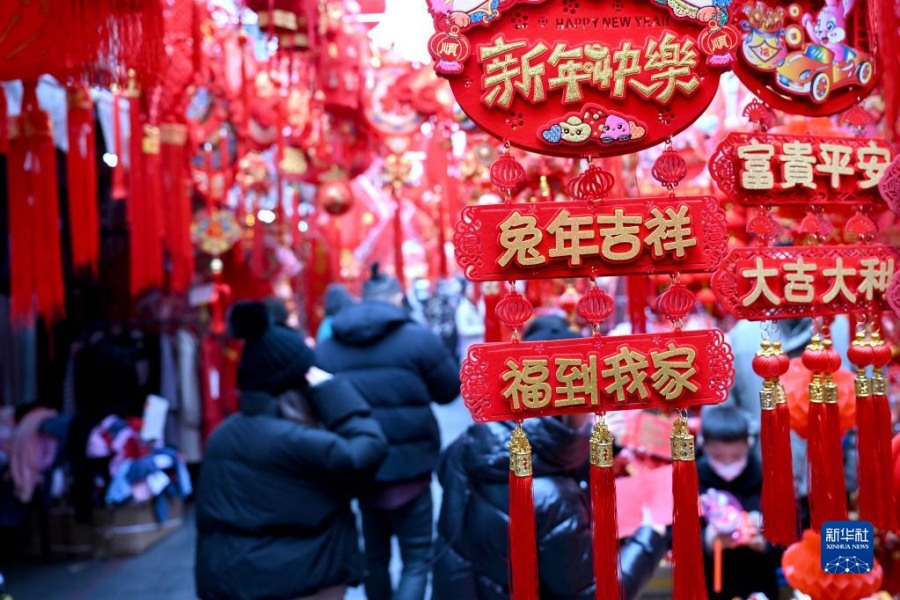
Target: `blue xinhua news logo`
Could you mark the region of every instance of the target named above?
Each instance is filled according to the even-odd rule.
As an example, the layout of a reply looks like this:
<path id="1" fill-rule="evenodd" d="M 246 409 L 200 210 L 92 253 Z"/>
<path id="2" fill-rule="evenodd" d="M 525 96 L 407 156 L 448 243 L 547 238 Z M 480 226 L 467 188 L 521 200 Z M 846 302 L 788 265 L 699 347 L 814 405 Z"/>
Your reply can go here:
<path id="1" fill-rule="evenodd" d="M 871 523 L 864 521 L 829 521 L 824 524 L 821 531 L 821 565 L 823 572 L 831 574 L 866 574 L 872 570 L 874 563 L 874 529 Z"/>

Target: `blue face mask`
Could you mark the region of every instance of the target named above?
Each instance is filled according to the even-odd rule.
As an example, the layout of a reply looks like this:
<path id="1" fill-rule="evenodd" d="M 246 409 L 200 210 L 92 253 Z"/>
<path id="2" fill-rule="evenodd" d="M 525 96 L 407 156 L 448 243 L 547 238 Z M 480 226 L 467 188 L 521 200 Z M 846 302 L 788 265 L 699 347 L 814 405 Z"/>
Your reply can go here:
<path id="1" fill-rule="evenodd" d="M 711 468 L 719 477 L 725 481 L 730 482 L 736 479 L 746 468 L 748 461 L 747 457 L 745 457 L 741 460 L 730 464 L 723 464 L 711 458 L 707 459 Z"/>

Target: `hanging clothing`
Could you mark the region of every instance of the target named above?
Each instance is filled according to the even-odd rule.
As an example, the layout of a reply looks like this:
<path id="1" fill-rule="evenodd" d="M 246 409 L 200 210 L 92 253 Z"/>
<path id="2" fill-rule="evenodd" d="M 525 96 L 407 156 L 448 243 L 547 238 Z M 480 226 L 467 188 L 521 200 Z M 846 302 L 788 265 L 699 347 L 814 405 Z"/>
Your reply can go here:
<path id="1" fill-rule="evenodd" d="M 39 428 L 43 422 L 57 416 L 56 411 L 44 408 L 35 408 L 26 414 L 17 425 L 13 434 L 12 449 L 10 460 L 10 471 L 14 483 L 16 496 L 23 504 L 31 501 L 35 489 L 41 480 L 43 472 L 53 464 L 58 450 L 58 445 L 55 439 L 40 433 Z"/>
<path id="2" fill-rule="evenodd" d="M 169 414 L 166 420 L 165 443 L 177 447 L 180 441 L 179 424 L 180 399 L 178 392 L 178 373 L 172 339 L 168 334 L 161 334 L 160 339 L 160 373 L 159 396 L 167 400 L 169 404 Z"/>
<path id="3" fill-rule="evenodd" d="M 176 334 L 178 394 L 180 402 L 179 427 L 179 439 L 177 445 L 188 463 L 196 463 L 202 460 L 201 438 L 202 416 L 202 400 L 199 379 L 198 346 L 197 340 L 192 333 L 184 329 L 180 329 Z"/>

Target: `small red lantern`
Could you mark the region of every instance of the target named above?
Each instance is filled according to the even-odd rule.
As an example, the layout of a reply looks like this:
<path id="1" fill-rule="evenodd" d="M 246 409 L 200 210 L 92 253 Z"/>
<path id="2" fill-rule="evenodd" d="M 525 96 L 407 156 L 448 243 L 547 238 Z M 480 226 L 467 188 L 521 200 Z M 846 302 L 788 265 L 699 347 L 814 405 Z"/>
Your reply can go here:
<path id="1" fill-rule="evenodd" d="M 731 63 L 732 59 L 731 53 L 740 44 L 740 33 L 736 28 L 730 25 L 720 26 L 716 24 L 708 27 L 702 31 L 698 37 L 698 46 L 704 54 L 708 56 L 707 63 L 711 66 L 725 66 Z"/>
<path id="2" fill-rule="evenodd" d="M 666 148 L 663 152 L 656 160 L 652 169 L 652 176 L 670 191 L 680 183 L 687 176 L 687 164 L 683 157 L 675 150 L 671 146 Z"/>
<path id="3" fill-rule="evenodd" d="M 521 329 L 524 324 L 533 314 L 533 307 L 531 303 L 520 294 L 516 292 L 510 292 L 496 306 L 495 312 L 500 321 L 509 328 L 517 331 Z"/>
<path id="4" fill-rule="evenodd" d="M 800 541 L 790 546 L 783 556 L 782 565 L 786 579 L 792 587 L 817 600 L 844 600 L 854 598 L 866 598 L 876 593 L 880 588 L 883 577 L 882 566 L 876 561 L 869 573 L 832 574 L 824 573 L 822 569 L 821 554 L 821 536 L 817 533 L 807 529 Z"/>
<path id="5" fill-rule="evenodd" d="M 330 215 L 335 216 L 340 216 L 345 214 L 352 209 L 354 201 L 353 193 L 348 181 L 344 178 L 331 181 L 326 181 L 319 187 L 316 198 L 317 204 Z"/>
<path id="6" fill-rule="evenodd" d="M 573 199 L 580 200 L 599 200 L 607 196 L 615 182 L 614 178 L 611 173 L 604 170 L 600 166 L 591 165 L 582 174 L 571 179 L 567 185 L 567 192 Z"/>
<path id="7" fill-rule="evenodd" d="M 526 172 L 520 163 L 507 152 L 501 155 L 490 167 L 490 179 L 493 185 L 500 189 L 508 196 L 512 196 L 520 189 L 526 178 Z"/>
<path id="8" fill-rule="evenodd" d="M 469 57 L 471 50 L 470 44 L 464 35 L 460 35 L 458 27 L 452 27 L 449 32 L 438 32 L 432 36 L 429 42 L 429 49 L 435 60 L 435 72 L 447 75 L 462 73 L 464 63 Z"/>
<path id="9" fill-rule="evenodd" d="M 696 297 L 687 287 L 679 283 L 671 286 L 658 297 L 657 304 L 657 312 L 668 319 L 674 322 L 683 320 L 690 312 L 696 304 Z"/>
<path id="10" fill-rule="evenodd" d="M 596 287 L 593 287 L 578 301 L 576 310 L 578 315 L 594 328 L 607 319 L 614 309 L 614 301 L 608 293 Z"/>

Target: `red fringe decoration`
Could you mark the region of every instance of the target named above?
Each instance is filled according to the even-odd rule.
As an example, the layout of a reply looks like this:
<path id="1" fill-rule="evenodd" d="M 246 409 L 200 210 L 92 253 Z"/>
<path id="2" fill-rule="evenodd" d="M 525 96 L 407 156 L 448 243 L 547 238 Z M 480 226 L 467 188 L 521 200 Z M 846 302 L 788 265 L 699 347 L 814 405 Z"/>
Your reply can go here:
<path id="1" fill-rule="evenodd" d="M 49 114 L 39 109 L 35 81 L 27 81 L 24 85 L 21 115 L 12 121 L 10 129 L 10 142 L 8 162 L 10 256 L 11 264 L 11 322 L 16 327 L 29 327 L 37 315 L 48 322 L 63 316 L 66 309 L 61 257 L 56 159 Z"/>
<path id="2" fill-rule="evenodd" d="M 192 216 L 191 198 L 189 192 L 187 178 L 187 126 L 179 124 L 163 124 L 161 128 L 161 147 L 163 202 L 165 209 L 165 245 L 170 263 L 169 289 L 176 294 L 186 293 L 191 286 L 194 272 L 194 254 L 190 231 Z"/>
<path id="3" fill-rule="evenodd" d="M 593 560 L 597 600 L 613 600 L 624 597 L 619 576 L 620 569 L 615 479 L 612 466 L 613 459 L 612 438 L 604 422 L 600 421 L 595 425 L 591 443 L 591 459 L 590 476 L 593 542 Z"/>
<path id="4" fill-rule="evenodd" d="M 877 528 L 881 529 L 883 524 L 881 518 L 883 514 L 882 499 L 884 491 L 881 484 L 880 476 L 878 439 L 875 408 L 870 394 L 861 395 L 857 392 L 856 403 L 857 447 L 858 459 L 858 498 L 860 519 L 872 522 Z"/>
<path id="5" fill-rule="evenodd" d="M 844 470 L 844 464 L 842 446 L 842 435 L 840 427 L 840 416 L 837 402 L 826 402 L 825 407 L 825 443 L 826 459 L 829 466 L 829 488 L 833 497 L 833 504 L 836 516 L 832 520 L 848 520 L 847 494 Z"/>
<path id="6" fill-rule="evenodd" d="M 672 436 L 673 474 L 673 557 L 674 579 L 673 600 L 707 600 L 707 595 L 701 537 L 698 476 L 694 455 L 693 437 L 688 433 L 686 422 L 680 418 L 676 423 Z"/>
<path id="7" fill-rule="evenodd" d="M 777 424 L 779 431 L 777 437 L 778 453 L 785 462 L 783 467 L 778 469 L 776 482 L 781 494 L 783 501 L 782 509 L 785 514 L 780 517 L 784 519 L 784 531 L 789 534 L 784 540 L 789 540 L 788 544 L 796 542 L 798 538 L 798 511 L 795 492 L 791 437 L 790 416 L 789 407 L 787 401 L 784 397 L 784 390 L 782 387 L 780 391 L 781 396 L 777 405 Z"/>
<path id="8" fill-rule="evenodd" d="M 827 405 L 821 402 L 810 402 L 808 451 L 809 471 L 808 491 L 811 515 L 811 527 L 817 531 L 828 520 L 847 520 L 846 490 L 844 480 L 842 455 L 835 456 L 834 447 L 840 452 L 840 439 L 839 422 L 834 422 L 832 411 L 828 410 Z"/>
<path id="9" fill-rule="evenodd" d="M 143 178 L 145 189 L 141 238 L 144 245 L 144 252 L 146 283 L 146 288 L 162 288 L 164 280 L 163 255 L 164 230 L 162 210 L 163 202 L 163 181 L 160 136 L 159 129 L 154 126 L 145 126 L 143 130 Z"/>
<path id="10" fill-rule="evenodd" d="M 99 256 L 99 225 L 95 135 L 93 107 L 88 87 L 83 84 L 76 84 L 68 88 L 68 135 L 69 151 L 67 155 L 68 194 L 72 252 L 74 269 L 96 276 Z"/>
<path id="11" fill-rule="evenodd" d="M 764 532 L 767 539 L 775 545 L 787 546 L 797 540 L 797 531 L 792 466 L 790 448 L 789 429 L 784 427 L 782 421 L 783 413 L 777 406 L 773 409 L 763 409 L 761 413 L 761 429 L 760 438 L 763 468 L 762 509 L 764 520 Z M 787 436 L 788 455 L 781 454 L 785 446 L 783 437 Z"/>
<path id="12" fill-rule="evenodd" d="M 761 417 L 760 441 L 763 471 L 762 507 L 766 537 L 774 544 L 787 546 L 796 540 L 797 532 L 790 435 L 789 418 L 784 390 L 778 380 L 790 369 L 790 361 L 778 341 L 762 340 L 760 351 L 753 358 L 752 365 L 754 372 L 765 380 L 760 393 Z"/>
<path id="13" fill-rule="evenodd" d="M 875 462 L 879 471 L 877 477 L 881 485 L 878 490 L 880 500 L 879 505 L 880 512 L 878 522 L 872 522 L 883 531 L 896 531 L 898 527 L 894 489 L 893 483 L 893 461 L 889 459 L 892 455 L 892 417 L 887 396 L 880 394 L 873 394 L 871 400 L 873 407 L 876 433 L 875 438 L 876 452 L 879 459 Z"/>
<path id="14" fill-rule="evenodd" d="M 9 150 L 9 128 L 8 105 L 5 91 L 0 85 L 0 154 L 6 154 Z"/>
<path id="15" fill-rule="evenodd" d="M 531 468 L 531 448 L 521 427 L 517 427 L 513 432 L 510 444 L 509 504 L 509 544 L 510 594 L 511 600 L 538 600 L 539 596 L 538 562 Z"/>
<path id="16" fill-rule="evenodd" d="M 112 169 L 111 196 L 113 200 L 121 201 L 126 199 L 127 193 L 125 182 L 124 163 L 124 148 L 122 139 L 121 118 L 121 96 L 118 92 L 114 92 L 112 99 L 113 104 L 112 125 L 114 132 L 114 146 L 113 151 L 117 158 L 116 164 Z"/>

